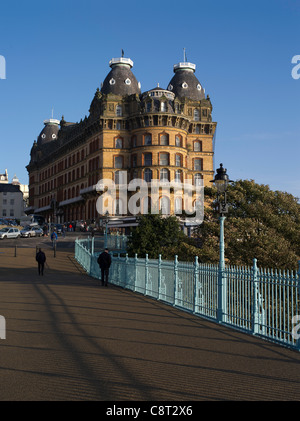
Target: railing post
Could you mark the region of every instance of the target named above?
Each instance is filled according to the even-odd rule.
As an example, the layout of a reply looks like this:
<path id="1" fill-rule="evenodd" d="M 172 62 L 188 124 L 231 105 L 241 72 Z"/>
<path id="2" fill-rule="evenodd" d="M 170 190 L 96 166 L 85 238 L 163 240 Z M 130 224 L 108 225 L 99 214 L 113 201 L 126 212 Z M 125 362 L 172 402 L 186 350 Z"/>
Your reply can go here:
<path id="1" fill-rule="evenodd" d="M 259 329 L 259 317 L 258 294 L 257 273 L 257 260 L 255 257 L 253 260 L 252 275 L 253 273 L 252 282 L 252 312 L 251 316 L 252 322 L 252 332 L 254 335 L 258 333 Z"/>
<path id="2" fill-rule="evenodd" d="M 137 289 L 137 261 L 138 257 L 137 253 L 135 253 L 134 264 L 134 290 L 136 293 Z"/>
<path id="3" fill-rule="evenodd" d="M 146 254 L 145 261 L 145 295 L 147 295 L 148 287 L 148 254 Z"/>
<path id="4" fill-rule="evenodd" d="M 199 267 L 198 256 L 195 256 L 194 269 L 194 278 L 193 276 L 194 282 L 194 300 L 193 311 L 194 313 L 198 313 L 199 311 L 199 302 L 198 295 L 199 297 L 198 290 L 199 286 L 198 283 L 199 271 Z"/>
<path id="5" fill-rule="evenodd" d="M 124 272 L 125 274 L 124 278 L 125 276 L 124 283 L 126 287 L 128 279 L 127 273 L 128 275 L 128 253 L 126 253 L 125 262 L 125 268 Z M 130 284 L 129 285 L 130 287 Z"/>
<path id="6" fill-rule="evenodd" d="M 92 238 L 91 248 L 91 252 L 92 256 L 94 253 L 94 242 L 95 238 L 93 236 Z"/>
<path id="7" fill-rule="evenodd" d="M 161 297 L 161 254 L 159 254 L 158 263 L 158 299 L 162 298 Z"/>
<path id="8" fill-rule="evenodd" d="M 179 256 L 175 255 L 174 266 L 174 301 L 173 305 L 178 305 L 178 257 Z"/>

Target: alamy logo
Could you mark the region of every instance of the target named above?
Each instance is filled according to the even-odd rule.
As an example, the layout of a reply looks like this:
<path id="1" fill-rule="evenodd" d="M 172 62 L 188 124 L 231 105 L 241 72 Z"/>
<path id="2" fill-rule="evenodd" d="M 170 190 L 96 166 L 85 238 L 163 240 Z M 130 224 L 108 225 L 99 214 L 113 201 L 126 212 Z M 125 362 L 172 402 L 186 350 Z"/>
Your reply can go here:
<path id="1" fill-rule="evenodd" d="M 296 64 L 297 65 L 293 67 L 292 70 L 291 74 L 293 78 L 294 79 L 296 80 L 300 78 L 300 55 L 296 55 L 292 57 L 292 64 Z M 299 74 L 298 72 L 299 70 Z"/>
<path id="2" fill-rule="evenodd" d="M 111 215 L 127 215 L 128 213 L 132 215 L 147 214 L 156 214 L 171 215 L 171 202 L 174 202 L 174 210 L 177 215 L 184 214 L 189 217 L 189 222 L 198 224 L 203 222 L 204 212 L 204 188 L 202 178 L 194 186 L 186 180 L 182 183 L 178 179 L 170 182 L 166 179 L 146 181 L 142 179 L 133 179 L 127 184 L 127 171 L 119 171 L 116 184 L 113 180 L 107 179 L 103 179 L 98 182 L 96 186 L 96 190 L 102 193 L 97 200 L 96 205 L 97 212 L 102 216 L 107 212 Z"/>
<path id="3" fill-rule="evenodd" d="M 6 61 L 4 56 L 0 55 L 0 79 L 6 79 Z"/>
<path id="4" fill-rule="evenodd" d="M 6 321 L 4 317 L 2 316 L 0 316 L 0 339 L 6 339 Z"/>

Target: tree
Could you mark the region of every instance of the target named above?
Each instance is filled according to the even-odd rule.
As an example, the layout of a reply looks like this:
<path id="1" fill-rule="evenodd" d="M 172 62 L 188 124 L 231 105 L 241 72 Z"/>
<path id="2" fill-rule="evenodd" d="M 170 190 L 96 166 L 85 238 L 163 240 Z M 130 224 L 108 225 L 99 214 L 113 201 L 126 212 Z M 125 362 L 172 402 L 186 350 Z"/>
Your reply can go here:
<path id="1" fill-rule="evenodd" d="M 133 256 L 136 252 L 140 257 L 144 257 L 147 253 L 149 258 L 158 258 L 160 253 L 164 259 L 171 257 L 169 251 L 172 247 L 176 247 L 187 238 L 182 231 L 176 217 L 172 216 L 166 217 L 164 218 L 159 215 L 144 215 L 139 218 L 139 225 L 132 230 L 132 234 L 129 239 L 128 248 L 128 255 Z"/>
<path id="2" fill-rule="evenodd" d="M 225 222 L 225 256 L 228 263 L 238 265 L 251 265 L 254 257 L 258 259 L 258 265 L 262 267 L 293 269 L 297 269 L 297 262 L 300 258 L 300 205 L 297 198 L 287 192 L 271 191 L 269 186 L 256 184 L 253 180 L 239 180 L 229 186 L 227 195 L 229 210 Z M 206 200 L 211 201 L 212 206 L 205 209 L 205 216 L 203 224 L 196 230 L 196 237 L 201 250 L 199 257 L 201 261 L 213 263 L 218 261 L 219 229 L 218 213 L 214 210 L 216 203 L 212 201 L 216 196 L 215 188 L 205 188 Z"/>

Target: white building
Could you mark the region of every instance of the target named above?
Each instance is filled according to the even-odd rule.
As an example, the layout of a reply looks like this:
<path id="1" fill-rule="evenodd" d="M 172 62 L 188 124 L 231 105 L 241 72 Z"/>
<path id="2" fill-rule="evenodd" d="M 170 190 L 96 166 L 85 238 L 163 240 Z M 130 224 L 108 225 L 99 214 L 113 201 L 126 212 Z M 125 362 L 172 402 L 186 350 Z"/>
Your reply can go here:
<path id="1" fill-rule="evenodd" d="M 24 214 L 24 210 L 23 195 L 18 185 L 8 184 L 4 183 L 0 183 L 0 218 L 15 219 L 20 219 Z"/>

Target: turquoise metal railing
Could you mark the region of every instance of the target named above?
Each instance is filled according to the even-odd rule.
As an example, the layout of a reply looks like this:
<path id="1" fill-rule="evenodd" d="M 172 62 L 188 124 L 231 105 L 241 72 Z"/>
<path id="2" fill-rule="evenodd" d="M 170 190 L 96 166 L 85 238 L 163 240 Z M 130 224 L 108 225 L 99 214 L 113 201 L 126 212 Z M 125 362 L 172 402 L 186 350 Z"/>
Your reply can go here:
<path id="1" fill-rule="evenodd" d="M 110 283 L 163 301 L 176 307 L 244 331 L 279 343 L 300 350 L 300 335 L 295 334 L 294 317 L 299 316 L 300 276 L 300 261 L 298 273 L 291 271 L 279 271 L 259 269 L 255 258 L 252 267 L 225 266 L 221 275 L 219 265 L 200 264 L 196 256 L 194 263 L 178 261 L 177 256 L 174 261 L 156 260 L 144 258 L 113 255 L 110 273 Z M 101 275 L 97 261 L 99 253 L 95 249 L 92 240 L 75 240 L 75 257 L 91 277 L 99 279 Z"/>

